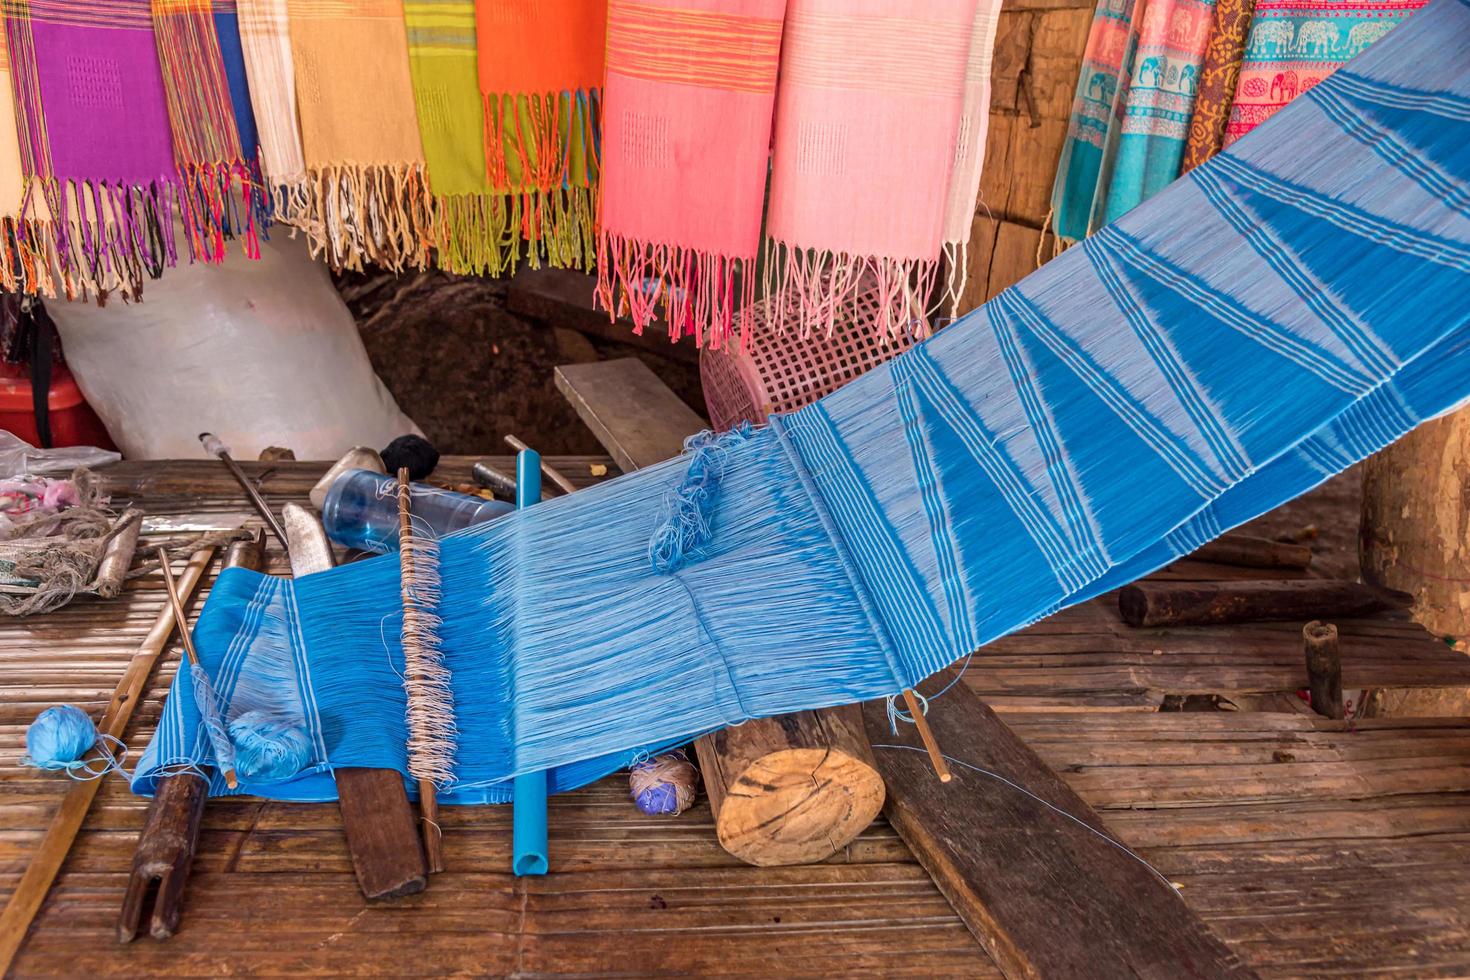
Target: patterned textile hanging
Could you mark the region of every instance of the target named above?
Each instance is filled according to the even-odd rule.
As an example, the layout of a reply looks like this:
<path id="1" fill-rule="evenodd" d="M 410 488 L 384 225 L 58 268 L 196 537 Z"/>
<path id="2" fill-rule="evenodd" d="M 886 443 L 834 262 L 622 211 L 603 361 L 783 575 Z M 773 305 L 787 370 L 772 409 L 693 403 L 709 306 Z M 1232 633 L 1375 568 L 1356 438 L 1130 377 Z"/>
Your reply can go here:
<path id="1" fill-rule="evenodd" d="M 437 220 L 433 233 L 437 266 L 453 273 L 497 275 L 514 268 L 516 249 L 504 198 L 490 192 L 483 146 L 483 113 L 477 80 L 475 3 L 471 0 L 404 0 L 404 12 L 417 118 Z"/>
<path id="2" fill-rule="evenodd" d="M 598 302 L 609 311 L 630 316 L 639 334 L 664 309 L 672 340 L 691 333 L 699 343 L 722 348 L 736 332 L 748 336 L 755 290 L 755 276 L 785 0 L 646 0 L 610 0 L 602 187 L 598 244 Z"/>
<path id="3" fill-rule="evenodd" d="M 968 270 L 968 244 L 979 196 L 990 110 L 992 56 L 1001 5 L 1000 0 L 979 0 L 976 7 L 966 66 L 964 100 L 956 139 L 954 162 L 946 198 L 943 245 L 949 272 L 945 295 L 951 306 L 951 315 L 956 315 Z"/>
<path id="4" fill-rule="evenodd" d="M 866 275 L 873 277 L 885 309 L 876 326 L 891 335 L 923 322 L 924 305 L 938 269 L 956 138 L 965 94 L 966 67 L 977 0 L 871 0 L 855 10 L 846 0 L 792 0 L 788 5 L 777 98 L 765 268 L 774 323 L 795 322 L 801 331 L 831 333 L 843 305 L 851 306 Z"/>
<path id="5" fill-rule="evenodd" d="M 32 215 L 24 217 L 27 203 L 27 182 L 23 172 L 14 100 L 7 97 L 13 91 L 11 73 L 4 33 L 0 31 L 0 290 L 7 292 L 41 293 L 47 296 L 55 296 L 55 282 L 53 273 L 54 241 L 43 196 L 31 198 Z"/>
<path id="6" fill-rule="evenodd" d="M 1117 142 L 1116 156 L 1106 194 L 1102 222 L 1109 223 L 1161 190 L 1179 175 L 1202 60 L 1215 0 L 1141 0 L 1141 21 Z"/>
<path id="7" fill-rule="evenodd" d="M 1216 0 L 1204 56 L 1199 74 L 1199 82 L 1182 167 L 1185 172 L 1201 164 L 1221 149 L 1241 66 L 1247 34 L 1256 0 Z"/>
<path id="8" fill-rule="evenodd" d="M 234 0 L 152 0 L 152 14 L 178 169 L 182 178 L 185 225 L 193 254 L 208 262 L 222 262 L 225 254 L 224 240 L 243 229 L 246 255 L 259 258 L 258 227 L 268 220 L 260 187 L 256 130 L 246 80 Z"/>
<path id="9" fill-rule="evenodd" d="M 1224 139 L 1227 147 L 1271 116 L 1298 95 L 1310 89 L 1392 30 L 1396 25 L 1425 4 L 1426 0 L 1258 0 Z"/>
<path id="10" fill-rule="evenodd" d="M 510 199 L 495 206 L 511 210 L 490 216 L 492 229 L 509 219 L 512 264 L 522 241 L 528 243 L 528 259 L 534 267 L 543 257 L 556 268 L 590 268 L 593 255 L 599 163 L 598 135 L 607 15 L 606 0 L 482 0 L 474 4 L 479 87 L 483 103 L 483 158 L 491 189 Z"/>
<path id="11" fill-rule="evenodd" d="M 108 0 L 103 4 L 76 0 L 32 0 L 7 4 L 5 10 L 24 176 L 33 182 L 28 194 L 42 196 L 48 206 L 64 294 L 69 298 L 105 298 L 115 290 L 132 300 L 141 297 L 144 276 L 155 278 L 177 259 L 173 217 L 183 195 L 171 141 L 166 101 L 148 0 Z M 30 200 L 22 215 L 27 221 L 40 215 Z"/>
<path id="12" fill-rule="evenodd" d="M 259 142 L 259 163 L 275 220 L 292 226 L 306 227 L 310 219 L 307 190 L 307 178 L 297 111 L 295 77 L 291 53 L 286 0 L 238 0 L 238 20 L 251 104 Z"/>
<path id="13" fill-rule="evenodd" d="M 1136 0 L 1098 0 L 1084 53 L 1068 129 L 1051 196 L 1052 225 L 1059 244 L 1071 244 L 1087 236 L 1093 213 L 1110 125 L 1126 91 L 1125 63 L 1129 57 L 1130 26 Z"/>
<path id="14" fill-rule="evenodd" d="M 401 0 L 288 0 L 288 15 L 303 149 L 308 175 L 309 240 L 314 254 L 323 254 L 332 267 L 359 270 L 367 260 L 392 271 L 427 268 L 434 222 L 410 73 Z"/>

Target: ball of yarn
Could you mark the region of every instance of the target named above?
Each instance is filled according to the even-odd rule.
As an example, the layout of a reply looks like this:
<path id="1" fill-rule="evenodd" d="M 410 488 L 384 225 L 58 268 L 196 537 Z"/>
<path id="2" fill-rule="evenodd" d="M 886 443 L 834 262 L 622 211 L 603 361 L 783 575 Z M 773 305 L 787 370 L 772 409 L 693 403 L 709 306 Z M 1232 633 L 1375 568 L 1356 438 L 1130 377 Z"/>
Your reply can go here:
<path id="1" fill-rule="evenodd" d="M 411 434 L 395 438 L 380 454 L 383 464 L 390 475 L 397 473 L 400 468 L 408 467 L 410 480 L 421 480 L 429 476 L 437 465 L 440 455 L 433 445 L 420 436 Z"/>
<path id="2" fill-rule="evenodd" d="M 311 746 L 305 731 L 263 711 L 247 711 L 228 724 L 228 733 L 235 750 L 235 768 L 238 776 L 267 783 L 283 781 L 299 773 L 310 762 Z"/>
<path id="3" fill-rule="evenodd" d="M 80 765 L 82 758 L 97 742 L 98 734 L 94 723 L 87 713 L 72 705 L 56 705 L 46 709 L 31 723 L 26 733 L 27 764 L 47 770 L 66 770 Z"/>
<path id="4" fill-rule="evenodd" d="M 677 815 L 688 809 L 695 799 L 697 771 L 681 749 L 658 756 L 652 759 L 634 763 L 630 768 L 630 793 L 635 803 L 642 812 L 652 815 L 666 814 Z"/>

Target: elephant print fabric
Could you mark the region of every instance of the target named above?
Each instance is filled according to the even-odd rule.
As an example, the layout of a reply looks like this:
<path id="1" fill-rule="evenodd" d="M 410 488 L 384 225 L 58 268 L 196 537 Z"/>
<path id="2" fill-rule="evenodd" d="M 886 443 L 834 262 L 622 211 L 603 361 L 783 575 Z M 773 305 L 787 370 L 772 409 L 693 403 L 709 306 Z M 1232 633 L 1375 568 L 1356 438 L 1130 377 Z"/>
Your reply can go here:
<path id="1" fill-rule="evenodd" d="M 1074 99 L 1067 137 L 1064 143 L 1051 198 L 1052 214 L 1056 236 L 1068 244 L 1085 238 L 1094 210 L 1094 200 L 1098 195 L 1105 149 L 1109 142 L 1109 130 L 1122 105 L 1126 65 L 1132 49 L 1131 25 L 1134 15 L 1134 0 L 1098 0 L 1089 34 Z"/>
<path id="2" fill-rule="evenodd" d="M 1308 90 L 1385 35 L 1427 1 L 1423 0 L 1355 0 L 1348 2 L 1313 0 L 1257 0 L 1222 144 L 1227 147 L 1299 95 Z"/>
<path id="3" fill-rule="evenodd" d="M 1203 57 L 1182 167 L 1186 172 L 1208 160 L 1222 147 L 1254 9 L 1254 0 L 1217 0 Z"/>
<path id="4" fill-rule="evenodd" d="M 1139 0 L 1140 8 L 1135 14 L 1137 40 L 1114 153 L 1101 223 L 1109 223 L 1143 202 L 1179 176 L 1198 86 L 1199 76 L 1216 0 Z"/>

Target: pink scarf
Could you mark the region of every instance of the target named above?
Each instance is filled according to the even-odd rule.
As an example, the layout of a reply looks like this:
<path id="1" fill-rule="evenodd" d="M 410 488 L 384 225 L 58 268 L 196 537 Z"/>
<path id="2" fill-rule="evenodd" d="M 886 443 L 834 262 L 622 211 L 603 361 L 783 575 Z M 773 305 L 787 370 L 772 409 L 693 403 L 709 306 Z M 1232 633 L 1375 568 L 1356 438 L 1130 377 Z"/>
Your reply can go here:
<path id="1" fill-rule="evenodd" d="M 789 0 L 776 112 L 766 271 L 775 322 L 799 323 L 802 331 L 832 332 L 841 308 L 852 304 L 868 276 L 875 283 L 883 310 L 877 327 L 892 334 L 913 324 L 922 332 L 924 307 L 938 268 L 958 125 L 965 96 L 966 69 L 977 0 Z"/>
<path id="2" fill-rule="evenodd" d="M 749 329 L 781 34 L 782 0 L 611 0 L 608 13 L 607 76 L 604 91 L 600 225 L 598 236 L 598 300 L 607 310 L 629 314 L 639 334 L 663 306 L 672 340 L 689 333 L 713 347 L 724 347 L 737 328 L 743 337 Z"/>

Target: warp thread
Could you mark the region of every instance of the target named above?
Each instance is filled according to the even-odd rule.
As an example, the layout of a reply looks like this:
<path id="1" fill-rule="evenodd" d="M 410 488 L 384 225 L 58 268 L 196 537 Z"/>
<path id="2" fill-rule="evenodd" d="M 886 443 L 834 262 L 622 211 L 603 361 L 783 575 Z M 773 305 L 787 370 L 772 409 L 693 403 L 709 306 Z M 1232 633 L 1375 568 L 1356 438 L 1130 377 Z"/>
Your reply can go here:
<path id="1" fill-rule="evenodd" d="M 653 758 L 636 759 L 631 763 L 629 773 L 630 795 L 641 812 L 651 815 L 667 814 L 676 816 L 691 807 L 695 799 L 697 772 L 684 750 L 676 750 Z"/>
<path id="2" fill-rule="evenodd" d="M 88 713 L 72 705 L 56 705 L 42 711 L 26 730 L 26 755 L 21 758 L 21 764 L 49 771 L 62 771 L 73 779 L 86 780 L 99 778 L 112 771 L 125 772 L 122 765 L 127 753 L 127 747 L 114 736 L 100 734 Z M 98 754 L 88 760 L 87 753 L 95 747 Z M 102 768 L 93 768 L 100 763 Z"/>
<path id="3" fill-rule="evenodd" d="M 269 783 L 282 782 L 302 771 L 310 761 L 311 746 L 305 731 L 264 711 L 253 710 L 245 712 L 229 723 L 228 733 L 235 746 L 236 772 L 242 777 Z"/>
<path id="4" fill-rule="evenodd" d="M 706 430 L 689 437 L 684 448 L 690 459 L 684 478 L 666 494 L 663 516 L 650 541 L 650 560 L 654 571 L 666 574 L 676 571 L 689 561 L 699 556 L 700 549 L 708 542 L 712 532 L 710 516 L 731 446 L 751 439 L 752 429 L 748 421 L 722 435 Z"/>

